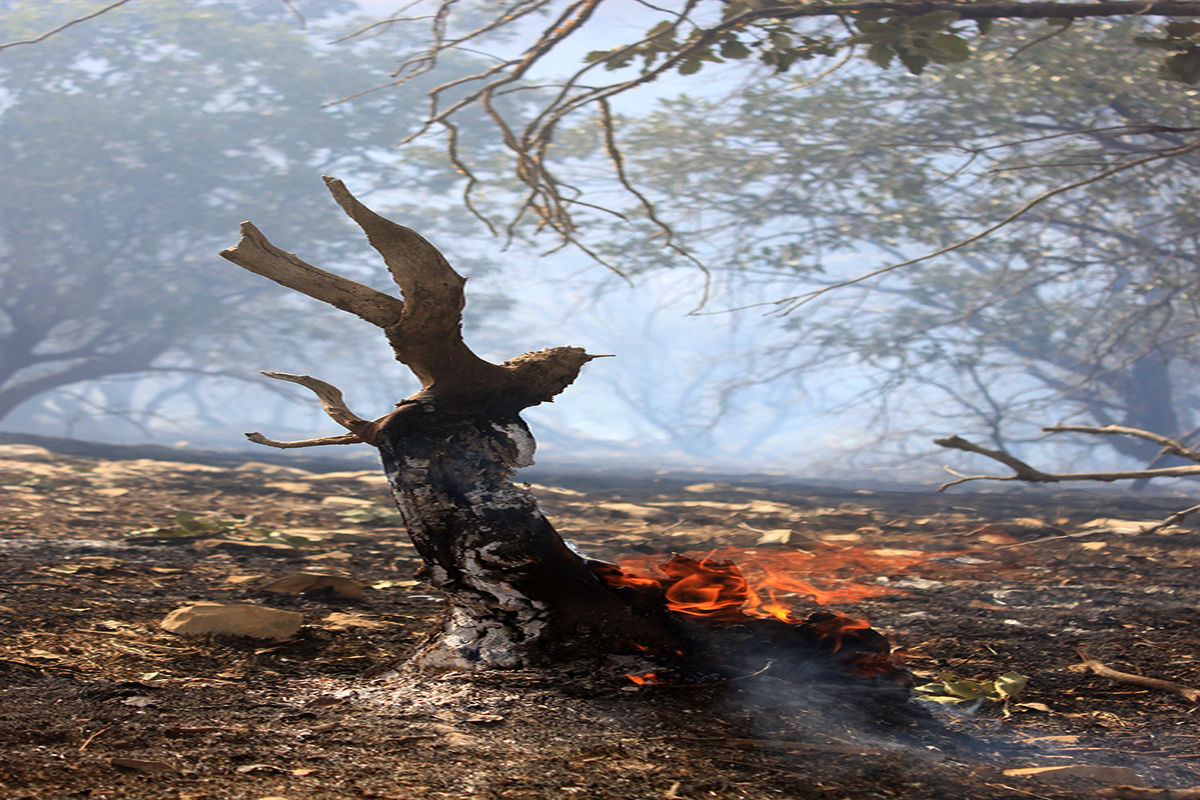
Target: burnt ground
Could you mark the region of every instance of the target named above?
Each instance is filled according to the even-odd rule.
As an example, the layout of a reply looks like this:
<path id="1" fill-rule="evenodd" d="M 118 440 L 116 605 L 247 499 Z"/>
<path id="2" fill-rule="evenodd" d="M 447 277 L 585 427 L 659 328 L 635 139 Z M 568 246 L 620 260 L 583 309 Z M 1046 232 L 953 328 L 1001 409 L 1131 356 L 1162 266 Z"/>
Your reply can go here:
<path id="1" fill-rule="evenodd" d="M 215 464 L 56 454 L 35 446 L 0 445 L 0 795 L 6 798 L 151 798 L 157 799 L 460 798 L 1080 798 L 1120 783 L 1175 789 L 1200 784 L 1200 711 L 1178 693 L 1119 682 L 1079 667 L 1079 647 L 1119 670 L 1200 687 L 1200 533 L 1186 528 L 1147 536 L 1129 521 L 1160 518 L 1187 503 L 1176 499 L 1038 490 L 999 494 L 831 490 L 774 481 L 544 476 L 534 488 L 561 531 L 590 555 L 602 558 L 740 547 L 747 563 L 761 553 L 871 551 L 878 558 L 853 580 L 898 591 L 835 606 L 888 634 L 922 684 L 945 672 L 986 683 L 1010 671 L 1029 677 L 1026 689 L 1007 703 L 987 698 L 953 707 L 913 700 L 897 709 L 852 686 L 795 685 L 770 666 L 758 676 L 693 686 L 632 684 L 607 665 L 491 674 L 423 676 L 391 667 L 437 623 L 440 602 L 412 578 L 417 563 L 376 471 L 313 472 L 263 463 Z M 256 603 L 304 613 L 305 627 L 281 643 L 174 636 L 158 626 L 168 611 L 197 600 Z M 366 585 L 361 599 L 263 591 L 269 580 L 302 571 L 346 574 Z M 1074 771 L 1031 778 L 1011 770 L 1069 765 Z M 798 597 L 799 614 L 816 608 Z"/>

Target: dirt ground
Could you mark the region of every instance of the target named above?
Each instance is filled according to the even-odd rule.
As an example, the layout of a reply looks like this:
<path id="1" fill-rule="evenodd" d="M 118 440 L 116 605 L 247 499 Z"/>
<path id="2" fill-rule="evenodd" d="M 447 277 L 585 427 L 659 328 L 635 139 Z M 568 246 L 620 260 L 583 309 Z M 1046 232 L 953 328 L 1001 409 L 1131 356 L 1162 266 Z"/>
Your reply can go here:
<path id="1" fill-rule="evenodd" d="M 1176 789 L 1200 785 L 1200 715 L 1193 697 L 1102 677 L 1080 666 L 1080 647 L 1115 669 L 1200 688 L 1200 534 L 1188 528 L 1147 535 L 1136 525 L 1190 504 L 1177 498 L 1032 489 L 1006 494 L 831 490 L 774 480 L 542 475 L 534 489 L 562 533 L 591 556 L 608 559 L 738 547 L 740 560 L 787 552 L 847 553 L 847 564 L 804 577 L 821 586 L 838 579 L 895 592 L 835 606 L 838 612 L 867 618 L 902 650 L 919 684 L 935 683 L 946 672 L 985 687 L 1011 671 L 1029 679 L 1016 697 L 971 700 L 952 706 L 917 698 L 883 715 L 845 686 L 799 685 L 762 674 L 696 686 L 636 685 L 617 673 L 589 666 L 480 675 L 417 675 L 401 659 L 436 623 L 440 602 L 412 578 L 418 564 L 376 470 L 318 472 L 265 463 L 215 464 L 58 454 L 32 445 L 0 445 L 0 794 L 5 798 L 130 798 L 194 800 L 337 798 L 748 798 L 1082 798 L 1121 784 Z M 304 626 L 279 643 L 175 635 L 158 625 L 171 610 L 197 601 L 246 602 L 303 613 Z M 357 600 L 326 590 L 299 594 L 266 591 L 269 581 L 302 572 L 349 576 L 365 587 Z M 809 598 L 794 597 L 800 616 L 817 608 Z M 849 554 L 874 553 L 869 570 Z M 1033 776 L 1016 771 L 1060 766 Z"/>

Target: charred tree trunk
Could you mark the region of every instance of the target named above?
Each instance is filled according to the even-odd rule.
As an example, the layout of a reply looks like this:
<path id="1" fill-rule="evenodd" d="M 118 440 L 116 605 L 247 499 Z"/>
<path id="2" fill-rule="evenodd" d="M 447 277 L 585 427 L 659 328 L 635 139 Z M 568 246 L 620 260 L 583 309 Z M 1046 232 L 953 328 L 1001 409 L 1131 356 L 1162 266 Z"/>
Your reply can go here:
<path id="1" fill-rule="evenodd" d="M 392 493 L 423 561 L 425 578 L 446 596 L 449 608 L 441 636 L 417 657 L 426 665 L 453 668 L 525 666 L 540 660 L 617 651 L 633 642 L 656 649 L 677 645 L 661 614 L 635 609 L 601 581 L 585 560 L 568 548 L 539 509 L 533 495 L 509 480 L 514 470 L 532 463 L 534 440 L 516 413 L 490 409 L 464 414 L 445 414 L 421 402 L 404 404 L 376 438 Z"/>
<path id="2" fill-rule="evenodd" d="M 822 661 L 857 675 L 896 677 L 887 640 L 859 620 L 821 613 L 802 621 L 751 618 L 738 610 L 747 595 L 745 582 L 734 564 L 673 558 L 663 581 L 624 575 L 616 566 L 591 561 L 570 550 L 543 515 L 531 494 L 510 481 L 516 469 L 531 464 L 535 441 L 519 415 L 523 409 L 552 399 L 568 386 L 592 357 L 579 347 L 549 348 L 494 365 L 476 356 L 461 339 L 464 282 L 435 247 L 413 231 L 382 218 L 358 202 L 338 180 L 325 179 L 331 193 L 382 256 L 403 296 L 403 301 L 315 267 L 273 246 L 251 223 L 243 223 L 241 241 L 221 255 L 240 266 L 354 314 L 382 328 L 397 356 L 420 379 L 423 389 L 377 420 L 366 420 L 350 412 L 337 388 L 306 375 L 264 374 L 305 386 L 317 395 L 328 415 L 349 432 L 300 442 L 277 442 L 254 432 L 251 441 L 278 447 L 365 443 L 378 448 L 394 499 L 423 562 L 424 578 L 446 596 L 448 609 L 441 631 L 416 657 L 423 666 L 452 669 L 513 668 L 603 654 L 638 654 L 692 679 L 757 671 L 783 657 Z M 698 575 L 714 577 L 718 588 L 701 591 L 704 598 L 725 592 L 731 602 L 717 613 L 695 612 L 696 596 L 674 599 Z M 814 670 L 805 668 L 794 674 L 812 677 Z"/>
<path id="3" fill-rule="evenodd" d="M 304 385 L 317 393 L 327 413 L 350 433 L 299 442 L 278 442 L 250 433 L 251 441 L 280 447 L 364 443 L 378 447 L 394 498 L 423 562 L 425 578 L 448 598 L 448 611 L 441 636 L 417 656 L 425 665 L 455 669 L 522 667 L 545 659 L 621 649 L 636 641 L 639 649 L 665 653 L 680 646 L 663 608 L 606 585 L 586 560 L 568 548 L 539 509 L 530 493 L 509 481 L 516 469 L 533 463 L 534 439 L 518 412 L 551 399 L 568 386 L 592 357 L 579 347 L 561 347 L 521 355 L 499 366 L 480 359 L 462 342 L 463 281 L 431 244 L 414 232 L 374 214 L 351 195 L 339 180 L 325 179 L 331 193 L 382 256 L 404 297 L 403 301 L 319 269 L 273 246 L 251 223 L 243 223 L 241 242 L 221 255 L 240 266 L 357 315 L 383 329 L 396 354 L 421 380 L 422 390 L 382 418 L 367 422 L 347 410 L 338 389 L 308 376 L 265 374 Z"/>

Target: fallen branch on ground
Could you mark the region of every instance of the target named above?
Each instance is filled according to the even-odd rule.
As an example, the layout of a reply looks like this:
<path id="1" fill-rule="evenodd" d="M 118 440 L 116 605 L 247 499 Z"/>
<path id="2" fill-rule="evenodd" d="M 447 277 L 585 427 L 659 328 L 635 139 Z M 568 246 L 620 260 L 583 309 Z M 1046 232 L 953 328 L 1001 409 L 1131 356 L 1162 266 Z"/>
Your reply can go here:
<path id="1" fill-rule="evenodd" d="M 1200 702 L 1200 690 L 1184 686 L 1175 682 L 1128 673 L 1116 670 L 1093 657 L 1088 651 L 1081 648 L 1077 650 L 1082 660 L 1083 665 L 1095 674 L 1118 682 L 1176 693 L 1193 703 Z"/>

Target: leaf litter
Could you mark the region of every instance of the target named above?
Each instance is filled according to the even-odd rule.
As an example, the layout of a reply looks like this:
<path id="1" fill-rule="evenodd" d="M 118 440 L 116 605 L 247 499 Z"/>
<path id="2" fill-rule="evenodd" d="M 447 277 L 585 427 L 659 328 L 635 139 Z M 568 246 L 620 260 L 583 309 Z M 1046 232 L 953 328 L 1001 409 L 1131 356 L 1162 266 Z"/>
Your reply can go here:
<path id="1" fill-rule="evenodd" d="M 734 547 L 753 554 L 841 546 L 900 553 L 958 552 L 867 579 L 905 588 L 835 609 L 866 618 L 902 648 L 918 681 L 965 702 L 933 707 L 928 725 L 865 728 L 849 719 L 850 698 L 821 698 L 773 682 L 690 688 L 606 684 L 584 666 L 478 676 L 408 674 L 401 657 L 437 624 L 440 604 L 413 576 L 419 563 L 383 495 L 383 477 L 370 470 L 308 471 L 263 462 L 226 467 L 164 460 L 66 457 L 31 445 L 0 445 L 0 654 L 0 785 L 6 797 L 245 798 L 485 797 L 742 798 L 930 797 L 934 796 L 1083 798 L 1108 785 L 1110 796 L 1166 797 L 1198 785 L 1194 705 L 1180 695 L 1076 670 L 1079 646 L 1124 672 L 1200 686 L 1199 537 L 1192 528 L 1146 536 L 1139 527 L 1178 499 L 1047 491 L 943 497 L 930 492 L 855 491 L 755 480 L 554 475 L 537 495 L 551 519 L 591 556 L 608 559 Z M 202 603 L 267 607 L 302 616 L 305 623 L 281 641 L 168 633 L 158 625 L 173 609 Z M 343 596 L 310 576 L 353 581 L 362 596 Z M 267 591 L 282 579 L 296 591 Z"/>

